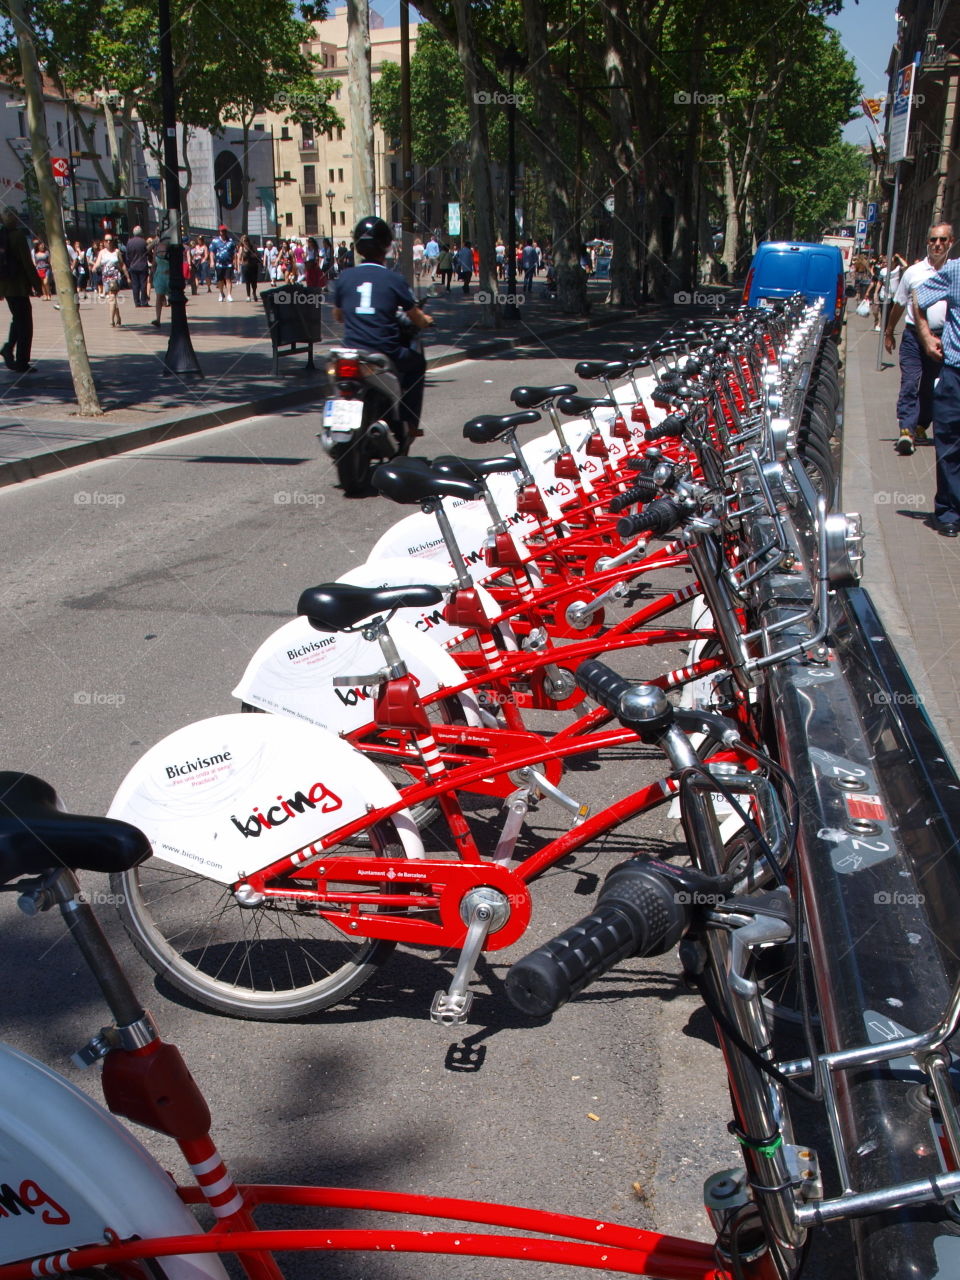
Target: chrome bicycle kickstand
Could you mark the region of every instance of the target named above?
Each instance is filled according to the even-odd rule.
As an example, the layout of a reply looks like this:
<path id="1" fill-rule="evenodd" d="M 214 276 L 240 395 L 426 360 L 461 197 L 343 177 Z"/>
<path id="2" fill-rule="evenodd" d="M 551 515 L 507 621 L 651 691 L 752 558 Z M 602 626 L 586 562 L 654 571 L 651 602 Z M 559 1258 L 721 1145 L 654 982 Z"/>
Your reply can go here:
<path id="1" fill-rule="evenodd" d="M 488 934 L 502 927 L 509 917 L 510 907 L 506 897 L 499 891 L 488 887 L 480 886 L 466 894 L 461 904 L 461 916 L 469 926 L 455 973 L 447 991 L 439 990 L 431 1002 L 430 1020 L 442 1026 L 453 1026 L 466 1023 L 474 995 L 467 987 Z"/>

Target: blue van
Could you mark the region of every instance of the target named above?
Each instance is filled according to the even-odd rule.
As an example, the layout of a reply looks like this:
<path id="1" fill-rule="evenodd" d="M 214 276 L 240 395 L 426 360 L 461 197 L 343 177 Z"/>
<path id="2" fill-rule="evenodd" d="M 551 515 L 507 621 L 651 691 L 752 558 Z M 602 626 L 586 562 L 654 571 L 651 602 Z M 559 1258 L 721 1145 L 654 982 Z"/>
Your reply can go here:
<path id="1" fill-rule="evenodd" d="M 836 246 L 801 242 L 762 242 L 754 255 L 743 292 L 743 301 L 747 306 L 764 308 L 800 292 L 811 302 L 821 299 L 823 313 L 833 321 L 833 330 L 838 330 L 842 320 L 845 303 L 845 271 L 841 252 Z"/>

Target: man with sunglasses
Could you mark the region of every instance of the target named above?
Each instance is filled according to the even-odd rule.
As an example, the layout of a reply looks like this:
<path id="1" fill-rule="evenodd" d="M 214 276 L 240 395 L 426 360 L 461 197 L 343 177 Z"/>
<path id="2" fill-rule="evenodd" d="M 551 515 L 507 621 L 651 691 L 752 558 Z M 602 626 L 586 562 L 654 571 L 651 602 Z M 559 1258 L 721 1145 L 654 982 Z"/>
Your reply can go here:
<path id="1" fill-rule="evenodd" d="M 928 234 L 926 257 L 910 266 L 903 274 L 887 317 L 884 336 L 884 347 L 891 355 L 896 346 L 895 329 L 901 315 L 907 312 L 899 356 L 901 379 L 896 411 L 900 429 L 895 449 L 903 456 L 914 454 L 916 441 L 926 439 L 927 429 L 932 419 L 932 404 L 934 383 L 940 370 L 940 364 L 923 347 L 916 326 L 912 301 L 913 292 L 925 281 L 938 273 L 946 260 L 953 244 L 952 226 L 941 223 L 931 227 Z M 926 321 L 930 332 L 939 335 L 942 330 L 947 306 L 941 302 L 931 309 Z"/>
<path id="2" fill-rule="evenodd" d="M 934 507 L 934 526 L 940 535 L 953 538 L 960 535 L 960 259 L 947 259 L 936 273 L 924 281 L 914 290 L 912 300 L 918 336 L 927 354 L 943 364 L 934 386 L 933 401 L 934 440 L 936 451 L 936 491 Z M 946 303 L 946 313 L 941 335 L 932 331 L 932 323 L 936 318 L 936 306 Z"/>

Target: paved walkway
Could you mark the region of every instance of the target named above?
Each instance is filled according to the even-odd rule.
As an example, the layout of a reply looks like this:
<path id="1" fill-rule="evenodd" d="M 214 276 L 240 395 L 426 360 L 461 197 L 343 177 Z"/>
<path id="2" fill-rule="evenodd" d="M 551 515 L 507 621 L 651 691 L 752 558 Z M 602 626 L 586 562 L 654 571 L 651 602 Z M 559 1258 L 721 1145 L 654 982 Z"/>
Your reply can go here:
<path id="1" fill-rule="evenodd" d="M 216 292 L 187 298 L 191 340 L 205 377 L 186 379 L 164 373 L 162 365 L 169 334 L 169 312 L 165 311 L 161 329 L 153 328 L 154 309 L 134 309 L 128 291 L 122 295 L 122 327 L 111 328 L 106 304 L 91 293 L 80 304 L 86 342 L 104 416 L 85 419 L 78 416 L 60 314 L 51 301 L 33 300 L 35 374 L 17 376 L 0 367 L 0 486 L 141 446 L 316 399 L 325 389 L 324 361 L 315 351 L 316 371 L 307 370 L 305 353 L 282 358 L 279 377 L 273 375 L 271 346 L 262 304 L 246 300 L 243 285 L 235 287 L 233 304 L 220 303 Z M 591 314 L 587 320 L 563 316 L 541 283 L 523 300 L 517 321 L 500 330 L 483 329 L 475 290 L 466 298 L 459 287 L 430 299 L 428 306 L 436 321 L 428 336 L 427 357 L 432 367 L 540 341 L 574 330 L 623 319 L 624 313 L 604 305 L 605 282 L 590 285 Z M 642 314 L 647 321 L 662 315 L 665 327 L 669 316 L 650 308 Z M 330 325 L 330 339 L 339 338 L 339 330 Z"/>
<path id="2" fill-rule="evenodd" d="M 860 318 L 849 307 L 847 315 L 843 493 L 843 509 L 862 513 L 866 538 L 864 585 L 870 593 L 916 687 L 916 692 L 956 765 L 960 765 L 960 553 L 960 540 L 941 538 L 930 525 L 935 487 L 935 458 L 933 443 L 919 444 L 914 456 L 900 457 L 893 446 L 898 434 L 895 407 L 899 386 L 897 358 L 884 355 L 884 369 L 877 371 L 878 338 L 869 319 Z"/>

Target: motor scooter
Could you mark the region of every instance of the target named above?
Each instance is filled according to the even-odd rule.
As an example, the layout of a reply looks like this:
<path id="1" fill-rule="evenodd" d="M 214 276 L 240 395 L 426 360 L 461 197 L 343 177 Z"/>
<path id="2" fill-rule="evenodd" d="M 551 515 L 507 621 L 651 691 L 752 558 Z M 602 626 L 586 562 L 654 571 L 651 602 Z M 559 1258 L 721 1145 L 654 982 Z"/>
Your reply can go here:
<path id="1" fill-rule="evenodd" d="M 345 347 L 331 348 L 329 372 L 332 385 L 330 397 L 325 402 L 322 429 L 317 438 L 336 466 L 340 485 L 347 496 L 360 496 L 369 490 L 372 471 L 379 463 L 407 453 L 414 437 L 413 425 L 406 421 L 402 400 L 399 373 L 393 361 L 384 353 Z M 403 344 L 414 350 L 423 350 L 419 331 L 402 311 L 397 319 Z"/>

